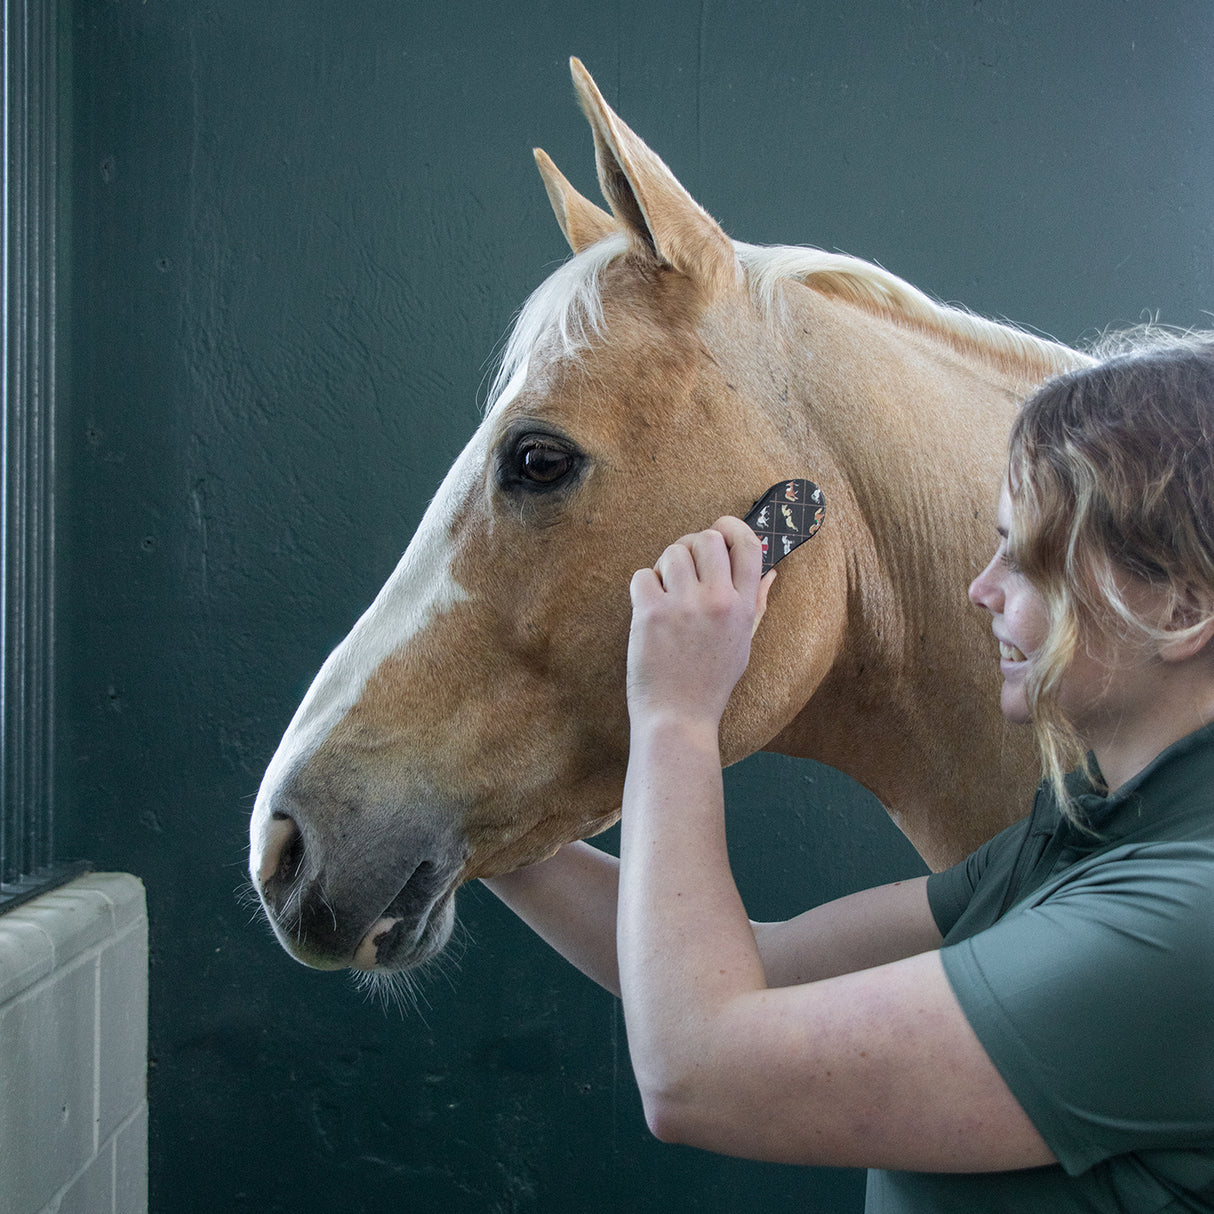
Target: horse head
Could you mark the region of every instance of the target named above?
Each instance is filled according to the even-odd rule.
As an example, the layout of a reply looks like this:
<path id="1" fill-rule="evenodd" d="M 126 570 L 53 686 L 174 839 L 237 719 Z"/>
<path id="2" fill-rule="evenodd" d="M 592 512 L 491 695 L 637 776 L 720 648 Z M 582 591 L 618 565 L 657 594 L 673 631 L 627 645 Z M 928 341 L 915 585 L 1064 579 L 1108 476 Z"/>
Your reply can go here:
<path id="1" fill-rule="evenodd" d="M 455 890 L 463 881 L 532 863 L 611 824 L 618 814 L 629 740 L 624 686 L 630 575 L 680 535 L 747 508 L 774 481 L 804 475 L 824 487 L 829 512 L 819 535 L 787 562 L 721 728 L 725 763 L 767 746 L 836 763 L 876 791 L 932 863 L 951 858 L 1008 819 L 1013 795 L 988 797 L 984 813 L 941 829 L 923 804 L 951 768 L 957 785 L 934 812 L 943 818 L 1004 763 L 1017 800 L 1026 790 L 1024 755 L 1002 740 L 993 678 L 972 673 L 989 638 L 981 621 L 963 622 L 965 585 L 989 543 L 1005 433 L 1017 398 L 1067 353 L 937 305 L 876 267 L 815 250 L 758 250 L 733 242 L 609 106 L 576 60 L 574 82 L 594 136 L 598 177 L 611 214 L 579 195 L 541 151 L 535 158 L 572 256 L 527 301 L 508 343 L 483 421 L 439 488 L 395 572 L 310 687 L 265 774 L 251 823 L 251 874 L 282 944 L 302 962 L 324 968 L 407 969 L 440 951 L 452 930 Z"/>

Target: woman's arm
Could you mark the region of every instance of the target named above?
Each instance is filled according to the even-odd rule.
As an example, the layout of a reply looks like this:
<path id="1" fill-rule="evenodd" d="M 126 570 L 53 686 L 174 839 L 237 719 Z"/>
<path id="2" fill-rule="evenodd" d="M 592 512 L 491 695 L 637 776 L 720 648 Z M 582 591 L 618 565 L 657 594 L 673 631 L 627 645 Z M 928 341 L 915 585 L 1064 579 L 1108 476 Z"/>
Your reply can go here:
<path id="1" fill-rule="evenodd" d="M 768 987 L 797 985 L 854 972 L 898 960 L 938 947 L 942 940 L 928 902 L 925 876 L 863 890 L 815 907 L 788 921 L 751 924 Z"/>
<path id="2" fill-rule="evenodd" d="M 633 733 L 624 800 L 617 934 L 620 981 L 633 1065 L 651 1126 L 659 1136 L 726 1153 L 789 1162 L 937 1170 L 1001 1170 L 1049 1163 L 1053 1157 L 985 1054 L 951 991 L 936 950 L 839 976 L 771 990 L 755 935 L 738 899 L 726 852 L 717 728 L 725 702 L 744 666 L 759 593 L 759 553 L 743 524 L 723 519 L 717 528 L 668 548 L 655 571 L 639 572 L 633 583 L 634 620 L 629 655 L 629 699 Z M 801 975 L 802 966 L 781 948 L 780 977 Z M 918 898 L 925 913 L 921 883 L 913 883 L 892 900 Z M 807 928 L 804 920 L 783 939 L 784 946 Z"/>
<path id="3" fill-rule="evenodd" d="M 620 995 L 615 936 L 619 860 L 587 843 L 579 842 L 566 845 L 546 861 L 494 877 L 482 879 L 484 884 L 544 940 L 582 972 L 614 994 Z"/>
<path id="4" fill-rule="evenodd" d="M 855 893 L 811 909 L 788 921 L 751 924 L 768 986 L 787 986 L 851 972 L 906 957 L 937 946 L 941 940 L 927 901 L 925 877 Z M 620 993 L 616 946 L 616 930 L 619 860 L 587 843 L 568 844 L 547 860 L 482 882 L 541 937 L 581 971 L 618 997 Z"/>

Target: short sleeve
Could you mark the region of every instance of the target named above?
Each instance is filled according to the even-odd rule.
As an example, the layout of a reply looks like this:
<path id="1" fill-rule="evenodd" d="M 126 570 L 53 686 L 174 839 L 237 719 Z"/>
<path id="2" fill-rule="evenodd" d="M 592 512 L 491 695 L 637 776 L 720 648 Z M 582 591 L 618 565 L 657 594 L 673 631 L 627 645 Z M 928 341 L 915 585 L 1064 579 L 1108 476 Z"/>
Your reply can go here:
<path id="1" fill-rule="evenodd" d="M 941 936 L 946 937 L 964 911 L 973 893 L 975 885 L 970 872 L 970 861 L 972 857 L 949 868 L 930 875 L 927 884 L 927 894 L 930 908 Z"/>
<path id="2" fill-rule="evenodd" d="M 1056 887 L 1049 885 L 991 927 L 941 951 L 946 973 L 969 1021 L 1001 1075 L 1065 1169 L 1074 1175 L 1113 1155 L 1164 1148 L 1208 1148 L 1214 1136 L 1214 855 L 1210 847 L 1194 843 L 1159 844 L 1114 850 L 1097 863 L 1077 865 Z"/>
<path id="3" fill-rule="evenodd" d="M 1029 820 L 1025 819 L 1004 830 L 985 843 L 964 860 L 951 867 L 930 875 L 927 884 L 929 906 L 942 937 L 946 938 L 968 908 L 982 877 L 1002 868 L 1009 873 L 1029 828 Z"/>

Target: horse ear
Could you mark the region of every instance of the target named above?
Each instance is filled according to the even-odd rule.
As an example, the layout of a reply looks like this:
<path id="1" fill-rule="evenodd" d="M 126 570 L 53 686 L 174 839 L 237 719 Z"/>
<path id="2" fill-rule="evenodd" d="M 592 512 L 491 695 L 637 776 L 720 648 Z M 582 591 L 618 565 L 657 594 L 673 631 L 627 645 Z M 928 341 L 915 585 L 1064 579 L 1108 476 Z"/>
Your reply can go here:
<path id="1" fill-rule="evenodd" d="M 578 253 L 604 237 L 619 230 L 619 226 L 613 217 L 580 194 L 561 173 L 551 159 L 542 149 L 535 148 L 534 156 L 559 225 L 573 252 Z"/>
<path id="2" fill-rule="evenodd" d="M 600 185 L 618 221 L 649 253 L 716 293 L 734 289 L 742 276 L 732 243 L 720 227 L 693 199 L 658 156 L 610 109 L 584 65 L 574 57 L 570 64 L 579 101 L 593 130 Z"/>

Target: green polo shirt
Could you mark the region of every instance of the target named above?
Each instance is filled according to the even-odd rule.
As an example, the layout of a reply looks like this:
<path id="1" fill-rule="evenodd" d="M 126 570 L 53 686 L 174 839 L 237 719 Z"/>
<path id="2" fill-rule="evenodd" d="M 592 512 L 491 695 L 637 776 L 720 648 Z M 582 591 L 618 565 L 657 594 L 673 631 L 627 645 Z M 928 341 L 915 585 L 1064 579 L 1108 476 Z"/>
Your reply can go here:
<path id="1" fill-rule="evenodd" d="M 1088 834 L 1063 819 L 1047 786 L 1038 791 L 1031 817 L 999 834 L 962 863 L 928 879 L 929 902 L 944 938 L 942 963 L 962 1008 L 994 1064 L 1060 1163 L 1026 1171 L 986 1174 L 870 1173 L 868 1214 L 935 1211 L 971 1214 L 1123 1211 L 1132 1214 L 1214 1211 L 1214 726 L 1207 726 L 1172 746 L 1112 796 L 1101 795 L 1079 776 L 1070 777 L 1081 812 L 1096 833 Z"/>

